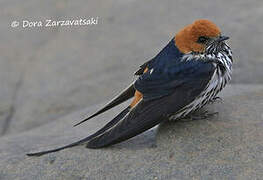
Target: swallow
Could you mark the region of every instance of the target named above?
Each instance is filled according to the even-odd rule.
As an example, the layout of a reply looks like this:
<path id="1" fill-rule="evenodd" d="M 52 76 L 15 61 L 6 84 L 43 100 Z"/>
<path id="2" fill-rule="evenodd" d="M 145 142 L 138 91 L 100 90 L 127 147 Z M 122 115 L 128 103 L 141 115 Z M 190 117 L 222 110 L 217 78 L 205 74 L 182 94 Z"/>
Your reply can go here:
<path id="1" fill-rule="evenodd" d="M 117 96 L 102 108 L 90 116 L 75 125 L 76 126 L 132 98 L 131 104 L 127 107 L 102 128 L 93 134 L 74 143 L 56 149 L 26 154 L 29 156 L 37 156 L 58 151 L 81 144 L 86 144 L 86 148 L 101 148 L 122 142 L 139 134 L 167 120 L 176 120 L 185 117 L 191 113 L 201 108 L 209 102 L 216 98 L 217 94 L 221 91 L 230 80 L 232 72 L 232 50 L 225 41 L 230 38 L 222 35 L 219 27 L 209 20 L 204 19 L 200 19 L 182 28 L 155 57 L 141 65 L 139 69 L 135 72 L 136 80 Z"/>

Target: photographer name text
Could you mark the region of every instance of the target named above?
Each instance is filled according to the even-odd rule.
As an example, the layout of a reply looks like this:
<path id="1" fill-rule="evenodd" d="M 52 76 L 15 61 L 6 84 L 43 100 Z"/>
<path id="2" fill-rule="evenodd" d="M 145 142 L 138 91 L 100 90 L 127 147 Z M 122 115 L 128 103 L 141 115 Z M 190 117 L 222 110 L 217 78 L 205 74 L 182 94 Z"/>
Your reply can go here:
<path id="1" fill-rule="evenodd" d="M 11 24 L 12 27 L 17 27 L 21 25 L 21 27 L 25 28 L 44 27 L 50 28 L 51 27 L 61 27 L 66 26 L 64 27 L 75 26 L 86 26 L 97 25 L 99 20 L 99 18 L 97 17 L 93 17 L 89 18 L 83 18 L 75 19 L 59 20 L 55 20 L 49 19 L 37 21 L 27 20 L 22 20 L 21 22 L 15 21 L 14 20 Z"/>

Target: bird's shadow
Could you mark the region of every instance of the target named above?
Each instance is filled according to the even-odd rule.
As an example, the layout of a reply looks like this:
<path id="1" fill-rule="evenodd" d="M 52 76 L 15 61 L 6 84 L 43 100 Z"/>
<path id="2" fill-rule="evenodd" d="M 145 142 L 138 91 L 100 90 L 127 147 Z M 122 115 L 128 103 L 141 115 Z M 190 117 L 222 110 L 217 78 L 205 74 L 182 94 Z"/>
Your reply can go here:
<path id="1" fill-rule="evenodd" d="M 202 124 L 205 124 L 207 120 L 212 121 L 216 119 L 217 119 L 218 114 L 210 110 L 205 109 L 207 108 L 203 108 L 190 114 L 187 117 L 180 119 L 172 121 L 167 118 L 164 119 L 162 123 L 155 127 L 133 138 L 121 143 L 112 146 L 105 149 L 110 149 L 112 148 L 117 149 L 138 150 L 148 148 L 157 148 L 158 146 L 157 138 L 162 141 L 162 139 L 159 139 L 165 134 L 166 136 L 168 132 L 168 130 L 172 130 L 172 132 L 176 132 L 176 136 L 178 137 L 183 136 L 187 136 L 187 133 L 185 133 L 181 130 L 189 126 L 196 126 L 196 131 L 198 131 L 198 128 L 202 126 Z M 207 112 L 211 116 L 209 116 L 202 118 Z"/>

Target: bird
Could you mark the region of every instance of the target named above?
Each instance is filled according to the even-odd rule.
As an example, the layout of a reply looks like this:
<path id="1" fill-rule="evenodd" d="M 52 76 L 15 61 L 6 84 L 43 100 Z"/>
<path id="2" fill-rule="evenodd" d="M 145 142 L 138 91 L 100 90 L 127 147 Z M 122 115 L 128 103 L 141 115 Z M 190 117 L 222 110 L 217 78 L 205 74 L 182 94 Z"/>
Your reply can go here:
<path id="1" fill-rule="evenodd" d="M 226 85 L 231 80 L 233 59 L 232 58 L 232 51 L 230 47 L 226 42 L 230 37 L 222 35 L 221 31 L 215 23 L 206 19 L 198 19 L 178 31 L 161 51 L 153 58 L 142 64 L 134 74 L 136 78 L 130 85 L 108 103 L 96 112 L 82 121 L 73 126 L 77 126 L 88 120 L 89 120 L 132 98 L 134 98 L 129 105 L 103 127 L 92 135 L 71 144 L 54 149 L 38 152 L 28 153 L 27 156 L 39 156 L 58 151 L 78 145 L 85 144 L 87 148 L 97 149 L 116 144 L 131 138 L 150 129 L 167 120 L 177 120 L 186 117 L 210 102 L 216 99 L 218 94 Z"/>

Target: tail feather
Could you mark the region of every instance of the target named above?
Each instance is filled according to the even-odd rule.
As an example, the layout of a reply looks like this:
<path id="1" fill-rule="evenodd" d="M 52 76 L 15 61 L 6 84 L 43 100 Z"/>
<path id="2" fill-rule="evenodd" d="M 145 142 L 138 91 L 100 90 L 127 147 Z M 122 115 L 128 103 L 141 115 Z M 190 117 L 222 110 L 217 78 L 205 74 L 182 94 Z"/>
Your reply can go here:
<path id="1" fill-rule="evenodd" d="M 55 152 L 68 148 L 83 144 L 83 143 L 87 142 L 93 138 L 98 136 L 98 135 L 102 134 L 109 129 L 119 122 L 129 111 L 130 109 L 130 107 L 128 107 L 125 109 L 120 113 L 111 121 L 108 123 L 102 128 L 93 134 L 85 138 L 71 144 L 60 147 L 55 149 L 44 151 L 33 153 L 29 153 L 26 155 L 31 156 L 40 156 L 46 154 Z"/>
<path id="2" fill-rule="evenodd" d="M 92 118 L 118 105 L 133 97 L 135 93 L 134 84 L 133 82 L 129 87 L 128 87 L 122 92 L 107 104 L 102 108 L 87 118 L 76 124 L 73 126 L 75 127 Z"/>
<path id="3" fill-rule="evenodd" d="M 157 125 L 162 122 L 166 120 L 165 116 L 167 109 L 165 108 L 160 108 L 159 100 L 154 102 L 155 101 L 150 102 L 140 101 L 135 107 L 130 110 L 128 114 L 111 128 L 103 133 L 102 133 L 88 141 L 86 145 L 87 148 L 101 148 L 115 144 L 124 141 L 137 135 Z"/>

